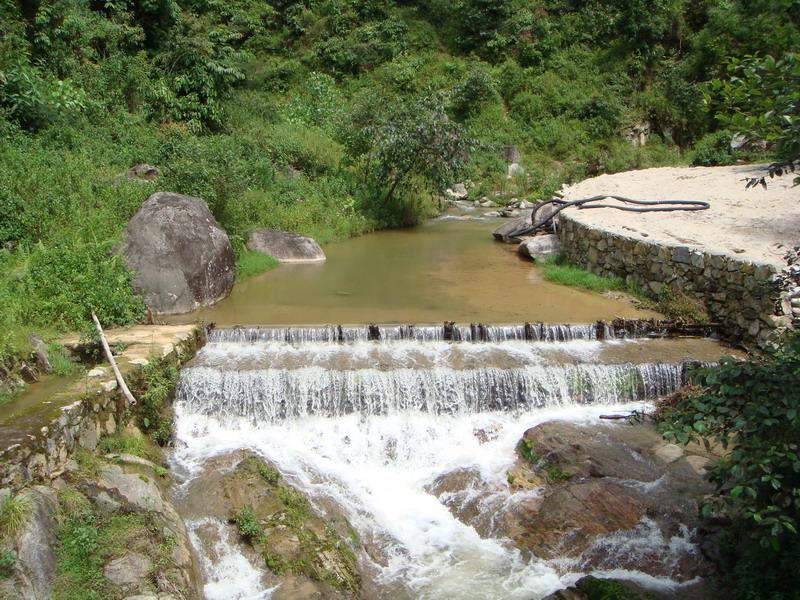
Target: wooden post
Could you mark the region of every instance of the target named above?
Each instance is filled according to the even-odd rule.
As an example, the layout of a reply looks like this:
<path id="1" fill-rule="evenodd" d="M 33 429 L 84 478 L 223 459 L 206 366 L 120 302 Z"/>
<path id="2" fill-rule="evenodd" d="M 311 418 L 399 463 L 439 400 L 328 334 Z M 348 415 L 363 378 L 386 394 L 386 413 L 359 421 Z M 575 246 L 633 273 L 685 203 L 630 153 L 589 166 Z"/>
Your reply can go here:
<path id="1" fill-rule="evenodd" d="M 138 403 L 127 386 L 113 356 L 99 320 L 93 311 L 91 315 L 99 335 L 101 343 L 105 352 L 107 358 L 110 363 L 119 387 L 128 401 L 130 405 L 134 405 Z"/>

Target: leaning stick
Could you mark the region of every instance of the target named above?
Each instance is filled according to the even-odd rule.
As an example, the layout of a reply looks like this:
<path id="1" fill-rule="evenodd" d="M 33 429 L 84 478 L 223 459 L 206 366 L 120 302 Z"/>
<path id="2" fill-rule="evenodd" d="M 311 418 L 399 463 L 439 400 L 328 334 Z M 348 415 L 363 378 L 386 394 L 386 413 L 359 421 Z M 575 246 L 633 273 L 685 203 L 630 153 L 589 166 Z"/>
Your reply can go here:
<path id="1" fill-rule="evenodd" d="M 134 405 L 138 403 L 127 386 L 113 356 L 99 320 L 93 311 L 91 315 L 100 338 L 100 340 L 108 360 L 111 365 L 113 371 L 117 382 L 120 388 L 127 399 L 130 405 Z"/>

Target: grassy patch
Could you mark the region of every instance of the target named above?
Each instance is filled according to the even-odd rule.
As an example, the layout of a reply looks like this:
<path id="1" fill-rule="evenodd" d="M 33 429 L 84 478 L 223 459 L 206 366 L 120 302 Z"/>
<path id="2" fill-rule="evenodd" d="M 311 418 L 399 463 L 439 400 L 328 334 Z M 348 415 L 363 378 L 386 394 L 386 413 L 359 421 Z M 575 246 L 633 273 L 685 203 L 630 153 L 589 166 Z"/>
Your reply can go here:
<path id="1" fill-rule="evenodd" d="M 247 540 L 250 541 L 257 539 L 263 534 L 263 530 L 256 517 L 253 511 L 250 507 L 244 507 L 238 511 L 234 517 L 234 521 L 236 524 L 240 535 Z"/>
<path id="2" fill-rule="evenodd" d="M 30 498 L 23 493 L 12 497 L 7 498 L 0 506 L 0 534 L 10 537 L 14 536 L 24 525 L 33 509 L 33 504 Z"/>
<path id="3" fill-rule="evenodd" d="M 0 579 L 10 577 L 16 562 L 16 553 L 11 550 L 0 551 Z"/>
<path id="4" fill-rule="evenodd" d="M 257 251 L 245 251 L 239 258 L 236 263 L 236 278 L 240 281 L 273 269 L 279 265 L 279 261 L 271 256 Z"/>
<path id="5" fill-rule="evenodd" d="M 59 344 L 51 344 L 48 349 L 49 359 L 52 374 L 61 377 L 68 377 L 80 371 L 81 369 L 80 365 L 73 361 L 68 350 Z"/>
<path id="6" fill-rule="evenodd" d="M 706 306 L 699 300 L 690 297 L 684 293 L 673 290 L 665 285 L 659 294 L 655 303 L 655 308 L 671 320 L 691 323 L 706 324 L 710 322 L 710 318 Z"/>
<path id="7" fill-rule="evenodd" d="M 642 303 L 643 307 L 657 311 L 670 320 L 688 323 L 706 324 L 710 322 L 708 311 L 702 301 L 690 297 L 682 292 L 664 286 L 658 295 L 654 297 L 635 284 L 629 285 L 619 278 L 599 276 L 578 266 L 567 263 L 563 255 L 558 258 L 542 263 L 543 278 L 550 282 L 597 292 L 619 291 L 629 294 Z"/>
<path id="8" fill-rule="evenodd" d="M 176 540 L 165 534 L 162 521 L 156 514 L 144 511 L 136 512 L 130 506 L 111 514 L 104 510 L 97 510 L 91 500 L 74 487 L 67 487 L 59 492 L 59 526 L 56 532 L 57 540 L 57 575 L 52 594 L 53 600 L 101 600 L 125 597 L 129 595 L 117 588 L 103 576 L 104 566 L 110 561 L 135 550 L 153 559 L 153 569 L 148 576 L 152 582 L 163 576 L 170 577 L 169 573 L 174 567 L 170 554 Z"/>
<path id="9" fill-rule="evenodd" d="M 113 453 L 120 454 L 128 454 L 149 460 L 157 459 L 147 444 L 146 440 L 142 437 L 126 434 L 115 434 L 102 437 L 98 444 L 98 452 L 105 454 Z"/>
<path id="10" fill-rule="evenodd" d="M 575 287 L 597 292 L 618 291 L 626 291 L 625 283 L 617 278 L 612 278 L 596 275 L 579 267 L 565 263 L 562 258 L 557 260 L 545 262 L 542 266 L 543 276 L 545 280 L 553 283 Z"/>

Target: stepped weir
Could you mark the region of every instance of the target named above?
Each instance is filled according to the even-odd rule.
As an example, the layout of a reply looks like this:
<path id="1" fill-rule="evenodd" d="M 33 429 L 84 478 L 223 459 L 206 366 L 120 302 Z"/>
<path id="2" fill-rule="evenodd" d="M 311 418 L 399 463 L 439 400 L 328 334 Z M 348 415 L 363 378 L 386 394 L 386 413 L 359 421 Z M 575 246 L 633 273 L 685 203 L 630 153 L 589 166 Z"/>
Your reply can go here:
<path id="1" fill-rule="evenodd" d="M 176 401 L 176 461 L 188 474 L 202 472 L 206 459 L 246 448 L 278 467 L 285 479 L 305 493 L 317 507 L 333 504 L 346 516 L 359 536 L 373 544 L 369 555 L 359 557 L 391 593 L 380 598 L 535 598 L 562 587 L 558 567 L 521 553 L 499 534 L 483 537 L 448 511 L 427 489 L 437 477 L 466 469 L 479 474 L 488 495 L 482 508 L 489 520 L 495 509 L 520 500 L 509 489 L 506 472 L 515 459 L 514 449 L 527 428 L 552 418 L 584 422 L 610 410 L 639 408 L 679 389 L 693 365 L 716 362 L 724 351 L 715 340 L 671 336 L 693 333 L 663 322 L 619 320 L 578 325 L 530 323 L 507 325 L 388 325 L 244 327 L 210 329 L 207 344 L 180 373 Z M 223 590 L 234 578 L 253 579 L 245 567 L 238 575 L 209 566 L 209 584 Z M 256 580 L 246 589 L 247 597 L 270 597 Z M 224 547 L 232 563 L 248 564 L 234 545 Z M 660 541 L 656 551 L 670 553 L 670 542 Z"/>

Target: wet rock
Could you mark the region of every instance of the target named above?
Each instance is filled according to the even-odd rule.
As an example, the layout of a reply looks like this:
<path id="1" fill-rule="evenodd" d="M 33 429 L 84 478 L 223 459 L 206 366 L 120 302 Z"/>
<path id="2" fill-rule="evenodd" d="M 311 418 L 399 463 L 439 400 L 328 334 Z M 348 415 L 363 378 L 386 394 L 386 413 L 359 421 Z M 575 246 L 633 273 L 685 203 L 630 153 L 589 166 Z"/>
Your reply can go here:
<path id="1" fill-rule="evenodd" d="M 21 595 L 25 598 L 50 598 L 52 587 L 57 571 L 57 560 L 55 550 L 57 542 L 55 532 L 57 528 L 56 515 L 58 508 L 58 502 L 55 490 L 42 486 L 36 486 L 26 493 L 31 503 L 32 509 L 29 517 L 17 535 L 16 541 L 17 555 L 17 570 Z"/>
<path id="2" fill-rule="evenodd" d="M 145 580 L 148 576 L 152 568 L 152 563 L 149 558 L 138 553 L 132 552 L 114 560 L 107 564 L 104 570 L 105 577 L 115 585 L 123 587 L 138 588 Z"/>
<path id="3" fill-rule="evenodd" d="M 493 235 L 496 240 L 508 243 L 518 243 L 522 240 L 516 236 L 516 232 L 530 226 L 530 215 L 524 215 L 504 223 L 498 227 L 493 231 Z"/>
<path id="4" fill-rule="evenodd" d="M 698 445 L 675 449 L 665 443 L 654 427 L 648 425 L 608 424 L 585 426 L 556 421 L 545 423 L 526 431 L 518 448 L 519 459 L 508 472 L 511 491 L 536 490 L 535 496 L 510 504 L 504 513 L 508 536 L 521 548 L 532 551 L 537 556 L 568 561 L 578 570 L 625 568 L 684 581 L 708 574 L 712 568 L 695 546 L 702 540 L 696 530 L 699 523 L 698 500 L 713 490 L 699 472 L 698 464 L 709 459 L 708 453 Z"/>
<path id="5" fill-rule="evenodd" d="M 602 579 L 588 576 L 580 579 L 572 586 L 549 595 L 543 600 L 599 600 L 603 599 L 636 600 L 652 600 L 665 597 L 662 593 L 654 592 L 643 587 L 637 583 L 615 579 Z"/>
<path id="6" fill-rule="evenodd" d="M 542 261 L 550 257 L 556 256 L 561 253 L 562 248 L 560 240 L 556 234 L 549 234 L 535 237 L 523 241 L 518 248 L 518 253 L 535 261 Z"/>
<path id="7" fill-rule="evenodd" d="M 357 548 L 347 521 L 338 515 L 329 515 L 327 520 L 322 518 L 299 492 L 284 482 L 274 467 L 251 453 L 242 451 L 209 460 L 201 474 L 191 482 L 184 500 L 182 515 L 193 520 L 215 518 L 225 522 L 233 519 L 245 508 L 249 509 L 261 533 L 246 540 L 240 539 L 245 555 L 252 556 L 264 571 L 279 579 L 281 583 L 273 598 L 350 598 L 359 591 L 361 578 L 354 552 Z M 295 595 L 287 595 L 291 589 Z"/>
<path id="8" fill-rule="evenodd" d="M 39 381 L 39 374 L 35 367 L 33 367 L 25 362 L 21 362 L 18 368 L 19 373 L 25 383 L 34 383 Z"/>
<path id="9" fill-rule="evenodd" d="M 255 231 L 251 234 L 247 245 L 248 249 L 269 255 L 281 262 L 317 262 L 326 260 L 326 256 L 316 241 L 311 238 L 284 231 L 271 229 L 261 229 Z"/>
<path id="10" fill-rule="evenodd" d="M 143 294 L 145 303 L 153 314 L 175 314 L 184 313 L 213 304 L 229 294 L 233 286 L 235 275 L 233 251 L 227 235 L 217 222 L 203 201 L 197 198 L 166 192 L 159 192 L 149 197 L 126 227 L 120 251 L 127 266 L 134 271 L 134 287 Z"/>
<path id="11" fill-rule="evenodd" d="M 492 496 L 499 491 L 490 487 L 482 478 L 480 472 L 475 469 L 469 469 L 463 468 L 441 475 L 425 488 L 427 492 L 437 497 L 450 511 L 459 520 L 475 528 L 481 536 L 488 537 L 497 532 L 493 518 L 493 513 L 487 510 L 487 506 L 492 500 Z"/>
<path id="12" fill-rule="evenodd" d="M 87 378 L 98 378 L 106 376 L 106 370 L 101 367 L 95 367 L 87 372 Z"/>

